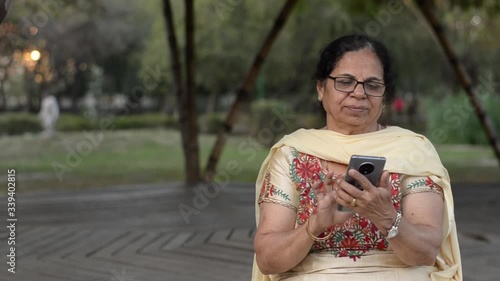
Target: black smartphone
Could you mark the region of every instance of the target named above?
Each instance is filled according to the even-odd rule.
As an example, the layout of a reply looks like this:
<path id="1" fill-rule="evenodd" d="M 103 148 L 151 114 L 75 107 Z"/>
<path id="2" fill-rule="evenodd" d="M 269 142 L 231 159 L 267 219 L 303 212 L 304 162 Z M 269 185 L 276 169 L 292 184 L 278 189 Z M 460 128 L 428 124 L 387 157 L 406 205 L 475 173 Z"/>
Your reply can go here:
<path id="1" fill-rule="evenodd" d="M 347 171 L 351 169 L 355 169 L 367 178 L 373 185 L 377 186 L 380 180 L 381 175 L 384 169 L 386 158 L 384 157 L 367 156 L 361 155 L 352 155 L 348 166 Z M 359 183 L 352 178 L 346 173 L 345 180 L 359 189 L 363 190 Z M 339 205 L 337 210 L 342 210 L 346 209 L 343 206 Z"/>

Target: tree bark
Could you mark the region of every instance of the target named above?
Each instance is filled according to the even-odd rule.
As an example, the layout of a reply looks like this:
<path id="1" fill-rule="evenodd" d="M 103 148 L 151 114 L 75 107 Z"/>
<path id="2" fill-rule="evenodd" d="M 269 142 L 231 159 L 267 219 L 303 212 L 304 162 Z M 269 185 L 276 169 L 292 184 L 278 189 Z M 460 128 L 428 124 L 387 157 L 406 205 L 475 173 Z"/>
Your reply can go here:
<path id="1" fill-rule="evenodd" d="M 6 4 L 10 3 L 6 0 L 0 0 L 0 24 L 4 20 L 7 14 L 9 6 Z M 10 4 L 9 5 L 10 7 Z"/>
<path id="2" fill-rule="evenodd" d="M 211 152 L 204 175 L 204 180 L 207 182 L 211 182 L 215 174 L 216 167 L 225 143 L 227 134 L 231 131 L 233 126 L 237 119 L 238 115 L 241 110 L 243 103 L 250 98 L 249 95 L 255 84 L 256 79 L 261 68 L 274 42 L 285 23 L 297 1 L 295 0 L 287 0 L 276 19 L 272 28 L 265 39 L 264 42 L 256 56 L 252 65 L 243 83 L 237 93 L 237 96 L 224 122 L 224 124 L 219 133 L 215 144 Z"/>
<path id="3" fill-rule="evenodd" d="M 185 0 L 186 18 L 185 25 L 186 23 L 186 82 L 185 105 L 187 119 L 186 121 L 189 156 L 187 171 L 187 182 L 190 184 L 194 184 L 200 180 L 199 149 L 198 142 L 197 115 L 196 109 L 195 96 L 195 47 L 194 36 L 195 30 L 194 25 L 195 17 L 193 0 Z"/>
<path id="4" fill-rule="evenodd" d="M 6 111 L 7 107 L 6 104 L 6 100 L 4 88 L 4 84 L 6 80 L 5 79 L 1 81 L 0 82 L 0 112 L 2 112 Z"/>
<path id="5" fill-rule="evenodd" d="M 25 69 L 24 82 L 24 86 L 27 93 L 26 107 L 25 108 L 27 112 L 32 113 L 37 113 L 36 110 L 34 103 L 35 103 L 36 89 L 35 83 L 34 80 L 34 72 Z"/>
<path id="6" fill-rule="evenodd" d="M 8 71 L 11 65 L 14 60 L 10 60 L 8 64 L 4 67 L 4 73 L 3 78 L 0 82 L 0 104 L 1 104 L 0 108 L 0 112 L 3 112 L 7 110 L 7 100 L 5 94 L 5 82 L 9 80 L 9 71 Z"/>
<path id="7" fill-rule="evenodd" d="M 163 12 L 167 30 L 167 35 L 172 61 L 172 70 L 176 89 L 177 105 L 179 112 L 179 119 L 182 143 L 185 161 L 186 180 L 186 184 L 192 185 L 198 182 L 200 178 L 199 172 L 198 145 L 197 138 L 195 105 L 194 98 L 187 91 L 183 83 L 182 72 L 180 57 L 173 21 L 172 9 L 169 0 L 163 0 Z M 187 79 L 192 83 L 194 68 L 194 42 L 192 42 L 194 33 L 194 14 L 192 0 L 186 0 L 186 25 L 187 49 L 191 46 L 191 50 L 186 52 L 186 56 L 189 70 L 187 73 L 191 77 Z M 189 89 L 192 94 L 192 84 Z"/>
<path id="8" fill-rule="evenodd" d="M 445 35 L 443 27 L 433 13 L 430 4 L 430 0 L 418 0 L 417 4 L 422 13 L 429 24 L 443 49 L 449 62 L 450 62 L 459 82 L 465 90 L 473 107 L 482 127 L 486 133 L 489 142 L 493 149 L 499 163 L 500 165 L 500 146 L 495 129 L 491 120 L 488 116 L 475 91 L 472 84 L 471 79 L 464 67 L 460 62 Z"/>
<path id="9" fill-rule="evenodd" d="M 218 96 L 219 90 L 217 89 L 210 94 L 208 99 L 207 104 L 205 111 L 206 114 L 211 114 L 216 112 Z"/>

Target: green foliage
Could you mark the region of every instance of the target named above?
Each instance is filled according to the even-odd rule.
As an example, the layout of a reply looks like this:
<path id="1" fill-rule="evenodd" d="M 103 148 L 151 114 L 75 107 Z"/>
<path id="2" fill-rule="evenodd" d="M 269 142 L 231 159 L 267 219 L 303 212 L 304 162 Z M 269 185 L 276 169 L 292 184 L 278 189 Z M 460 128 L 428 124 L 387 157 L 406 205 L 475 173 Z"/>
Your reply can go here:
<path id="1" fill-rule="evenodd" d="M 94 121 L 79 115 L 63 115 L 61 119 L 58 122 L 57 130 L 66 131 L 79 131 L 86 130 L 109 129 L 113 130 L 120 129 L 132 129 L 155 128 L 175 128 L 177 125 L 175 118 L 164 114 L 152 113 L 153 114 L 130 115 L 122 117 L 104 117 L 100 120 L 96 120 Z M 109 125 L 103 125 L 108 123 L 109 120 Z"/>
<path id="2" fill-rule="evenodd" d="M 158 107 L 172 113 L 176 107 L 170 57 L 161 0 L 137 2 L 132 0 L 88 1 L 63 1 L 51 11 L 44 1 L 24 0 L 11 9 L 7 22 L 15 24 L 21 40 L 3 40 L 19 49 L 35 47 L 50 54 L 50 62 L 58 94 L 62 97 L 79 97 L 89 79 L 103 81 L 91 92 L 151 95 L 164 101 Z M 328 43 L 342 35 L 353 33 L 366 33 L 385 43 L 393 55 L 398 77 L 397 89 L 400 93 L 417 92 L 425 96 L 440 97 L 442 92 L 456 91 L 458 87 L 454 73 L 425 21 L 415 16 L 415 5 L 404 1 L 361 0 L 343 1 L 319 0 L 315 1 L 299 1 L 279 34 L 268 55 L 259 74 L 259 83 L 252 95 L 259 89 L 259 98 L 286 100 L 291 110 L 306 114 L 314 111 L 315 92 L 312 78 L 320 51 Z M 195 1 L 196 89 L 199 114 L 214 111 L 207 104 L 215 104 L 218 111 L 230 107 L 227 96 L 233 96 L 242 82 L 256 53 L 273 24 L 274 20 L 285 1 L 245 0 Z M 490 48 L 500 44 L 499 36 L 491 36 L 491 31 L 500 28 L 499 2 L 495 0 L 462 0 L 458 1 L 435 1 L 435 13 L 443 24 L 445 33 L 457 55 L 474 80 L 486 73 L 492 73 L 492 81 L 499 81 L 500 48 Z M 185 45 L 184 1 L 171 1 L 177 38 L 183 62 Z M 5 90 L 7 98 L 14 96 L 25 97 L 24 76 L 9 76 Z M 78 69 L 89 69 L 94 66 L 105 72 L 95 77 L 78 77 L 71 73 Z M 36 24 L 37 15 L 43 16 L 47 13 L 47 24 L 38 26 L 38 33 L 30 35 L 27 31 Z M 297 115 L 296 127 L 316 127 L 315 122 Z M 59 125 L 62 129 L 86 126 L 84 121 L 76 125 Z M 200 100 L 215 96 L 213 103 L 205 104 Z M 126 127 L 135 126 L 126 122 Z M 432 91 L 439 87 L 441 92 Z"/>
<path id="3" fill-rule="evenodd" d="M 130 115 L 123 117 L 109 118 L 104 118 L 100 120 L 92 120 L 80 115 L 66 114 L 62 114 L 58 120 L 56 126 L 56 131 L 62 132 L 83 131 L 106 129 L 114 130 L 119 129 L 132 129 L 155 128 L 177 128 L 177 121 L 174 117 L 163 114 L 153 113 L 155 114 Z M 10 113 L 0 115 L 0 135 L 14 135 L 26 133 L 36 133 L 42 130 L 40 123 L 36 115 L 32 115 L 25 113 Z M 109 125 L 104 126 L 99 124 L 105 124 L 105 121 L 110 121 Z"/>
<path id="4" fill-rule="evenodd" d="M 71 114 L 61 114 L 57 122 L 56 129 L 58 131 L 74 131 L 91 130 L 96 128 L 97 127 L 96 122 L 92 122 L 90 119 L 86 118 L 83 116 Z"/>
<path id="5" fill-rule="evenodd" d="M 143 114 L 139 115 L 130 115 L 120 119 L 120 117 L 112 119 L 112 127 L 115 129 L 121 129 L 156 128 L 172 128 L 177 126 L 176 120 L 172 117 L 162 114 Z"/>
<path id="6" fill-rule="evenodd" d="M 210 134 L 214 134 L 218 133 L 224 123 L 225 115 L 220 113 L 211 113 L 200 116 L 199 121 L 199 131 L 202 133 Z"/>
<path id="7" fill-rule="evenodd" d="M 296 116 L 294 116 L 293 120 L 280 118 L 283 112 L 290 112 L 290 109 L 287 104 L 280 100 L 262 99 L 256 101 L 251 104 L 251 135 L 261 144 L 269 147 L 279 140 L 284 135 L 296 129 Z"/>
<path id="8" fill-rule="evenodd" d="M 52 165 L 55 161 L 67 165 L 68 151 L 75 151 L 78 145 L 87 138 L 80 133 L 62 132 L 57 138 L 45 139 L 36 137 L 14 136 L 1 138 L 3 149 L 0 150 L 0 159 L 8 159 L 8 161 L 0 161 L 0 170 L 5 171 L 14 167 L 23 173 L 23 183 L 20 187 L 19 192 L 31 192 L 45 189 L 50 190 L 65 190 L 115 186 L 119 185 L 182 181 L 185 175 L 181 145 L 181 136 L 178 130 L 146 129 L 144 130 L 118 130 L 106 132 L 100 143 L 94 147 L 89 155 L 83 156 L 79 166 L 64 173 L 62 182 L 57 178 Z M 497 162 L 489 146 L 439 145 L 437 149 L 445 166 L 449 171 L 453 182 L 473 182 L 498 183 L 500 179 Z M 241 182 L 254 182 L 263 161 L 269 151 L 255 143 L 246 136 L 229 135 L 218 168 L 221 171 L 227 170 L 234 171 L 235 161 L 242 171 L 230 177 L 230 184 Z M 199 139 L 201 160 L 204 165 L 215 140 L 214 135 L 203 135 Z M 242 146 L 246 152 L 242 154 Z"/>
<path id="9" fill-rule="evenodd" d="M 148 35 L 151 21 L 150 16 L 144 10 L 141 3 L 133 0 L 85 1 L 52 1 L 22 0 L 10 9 L 7 23 L 16 27 L 7 36 L 3 36 L 0 41 L 8 39 L 11 50 L 9 56 L 13 56 L 13 50 L 23 52 L 38 48 L 42 56 L 37 64 L 35 72 L 42 75 L 43 85 L 56 92 L 58 96 L 67 96 L 73 99 L 80 99 L 86 92 L 90 83 L 89 70 L 93 65 L 105 70 L 105 77 L 104 90 L 111 92 L 130 92 L 138 83 L 136 78 L 138 70 L 139 60 L 144 42 Z M 15 57 L 14 63 L 26 64 Z M 16 77 L 8 77 L 9 80 Z"/>
<path id="10" fill-rule="evenodd" d="M 36 116 L 25 113 L 9 113 L 0 115 L 0 135 L 14 135 L 21 134 L 29 132 L 30 133 L 35 133 L 41 131 L 41 127 L 40 122 Z"/>
<path id="11" fill-rule="evenodd" d="M 427 136 L 436 144 L 442 143 L 457 144 L 488 144 L 484 130 L 481 125 L 467 96 L 463 93 L 455 96 L 447 95 L 442 100 L 430 99 L 425 100 L 428 117 L 428 121 Z M 480 99 L 487 112 L 488 117 L 492 120 L 497 133 L 500 131 L 500 112 L 497 107 L 500 102 L 500 98 L 492 93 L 488 94 L 483 92 Z"/>
<path id="12" fill-rule="evenodd" d="M 145 49 L 140 58 L 140 66 L 138 75 L 143 79 L 151 79 L 151 73 L 156 73 L 158 68 L 163 73 L 167 73 L 171 70 L 170 61 L 170 51 L 167 42 L 165 21 L 162 10 L 162 0 L 151 0 L 149 1 L 145 1 L 141 4 L 143 9 L 148 13 L 151 19 L 151 30 L 144 42 Z M 160 81 L 156 80 L 159 84 L 158 87 L 154 87 L 151 91 L 151 95 L 163 95 L 173 86 L 172 75 L 167 76 L 165 75 L 161 77 Z M 179 9 L 184 5 L 179 1 L 171 1 L 171 5 L 174 10 Z M 179 13 L 173 16 L 177 17 L 175 23 L 176 27 L 183 28 L 183 18 L 178 19 Z M 177 37 L 180 42 L 184 42 L 178 37 L 183 34 L 176 33 Z"/>

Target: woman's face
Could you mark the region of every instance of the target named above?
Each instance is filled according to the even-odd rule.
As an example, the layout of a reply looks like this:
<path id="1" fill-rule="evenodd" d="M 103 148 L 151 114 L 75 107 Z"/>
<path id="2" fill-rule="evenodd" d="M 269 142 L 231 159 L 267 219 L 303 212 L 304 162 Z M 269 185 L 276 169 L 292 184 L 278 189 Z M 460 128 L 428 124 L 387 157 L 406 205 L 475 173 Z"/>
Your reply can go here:
<path id="1" fill-rule="evenodd" d="M 322 102 L 327 115 L 327 129 L 334 130 L 346 134 L 366 133 L 377 130 L 377 122 L 381 114 L 383 106 L 383 97 L 374 97 L 365 95 L 363 85 L 358 84 L 352 93 L 341 92 L 335 89 L 334 84 L 334 80 L 329 78 L 324 82 L 317 82 L 317 88 L 318 94 Z M 352 78 L 358 81 L 363 82 L 371 81 L 384 83 L 383 76 L 383 70 L 380 61 L 373 51 L 369 49 L 362 49 L 362 50 L 345 53 L 338 62 L 338 64 L 329 75 L 333 77 L 345 77 Z"/>

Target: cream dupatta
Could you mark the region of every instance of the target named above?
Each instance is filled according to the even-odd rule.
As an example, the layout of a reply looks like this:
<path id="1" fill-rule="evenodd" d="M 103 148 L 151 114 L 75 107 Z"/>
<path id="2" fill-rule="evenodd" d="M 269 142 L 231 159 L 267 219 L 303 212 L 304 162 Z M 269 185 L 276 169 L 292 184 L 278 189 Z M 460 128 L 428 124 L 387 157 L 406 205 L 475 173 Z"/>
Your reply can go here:
<path id="1" fill-rule="evenodd" d="M 443 239 L 436 262 L 438 271 L 431 273 L 431 281 L 462 280 L 461 261 L 455 221 L 453 200 L 448 172 L 442 165 L 439 157 L 435 149 L 428 139 L 411 131 L 395 126 L 391 126 L 383 130 L 364 134 L 352 135 L 345 135 L 329 130 L 301 129 L 283 138 L 272 147 L 269 154 L 262 164 L 256 183 L 256 201 L 257 202 L 261 186 L 270 160 L 279 148 L 283 146 L 293 147 L 301 152 L 334 162 L 348 164 L 351 155 L 355 154 L 377 156 L 383 156 L 387 158 L 385 169 L 391 172 L 415 176 L 428 176 L 437 184 L 442 187 L 446 206 L 444 210 L 442 227 Z M 270 280 L 268 276 L 261 273 L 257 266 L 254 257 L 253 274 L 252 281 Z M 256 202 L 256 221 L 257 225 L 259 220 L 259 208 Z"/>

